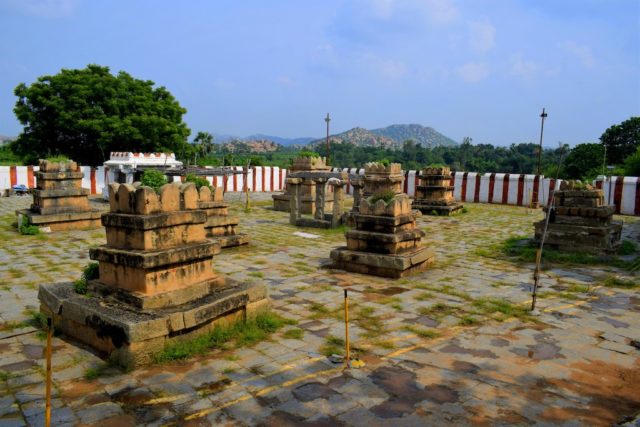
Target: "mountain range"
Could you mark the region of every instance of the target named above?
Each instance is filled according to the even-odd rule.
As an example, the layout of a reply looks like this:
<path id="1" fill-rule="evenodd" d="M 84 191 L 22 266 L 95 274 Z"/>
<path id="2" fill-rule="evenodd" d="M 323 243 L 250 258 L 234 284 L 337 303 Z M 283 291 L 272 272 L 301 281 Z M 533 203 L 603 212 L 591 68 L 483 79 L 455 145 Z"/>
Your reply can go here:
<path id="1" fill-rule="evenodd" d="M 369 130 L 357 127 L 338 134 L 330 135 L 331 143 L 349 143 L 361 146 L 377 146 L 401 148 L 403 143 L 408 140 L 420 143 L 423 147 L 450 146 L 458 145 L 455 141 L 432 128 L 416 124 L 396 124 L 381 128 Z M 287 138 L 262 134 L 256 134 L 245 137 L 238 137 L 221 134 L 214 134 L 215 143 L 227 143 L 233 141 L 260 141 L 264 140 L 271 141 L 284 146 L 294 146 L 315 145 L 326 140 L 324 138 L 313 138 L 309 137 L 293 138 Z"/>

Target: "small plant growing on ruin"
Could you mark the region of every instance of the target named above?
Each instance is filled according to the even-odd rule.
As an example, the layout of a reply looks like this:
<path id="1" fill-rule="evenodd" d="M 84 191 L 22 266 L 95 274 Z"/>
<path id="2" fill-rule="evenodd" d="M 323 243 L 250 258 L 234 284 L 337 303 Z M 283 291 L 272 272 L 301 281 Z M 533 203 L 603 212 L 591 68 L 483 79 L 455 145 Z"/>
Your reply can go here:
<path id="1" fill-rule="evenodd" d="M 382 159 L 375 162 L 378 163 L 384 166 L 384 167 L 388 167 L 391 163 L 388 159 L 384 158 L 386 159 Z"/>
<path id="2" fill-rule="evenodd" d="M 448 167 L 445 164 L 439 163 L 428 164 L 427 168 L 443 168 Z"/>
<path id="3" fill-rule="evenodd" d="M 316 152 L 305 150 L 298 152 L 298 157 L 305 158 L 316 158 L 321 156 Z"/>
<path id="4" fill-rule="evenodd" d="M 194 174 L 187 174 L 185 180 L 187 182 L 193 182 L 198 190 L 202 187 L 207 187 L 211 188 L 211 184 L 209 182 L 206 178 L 197 176 Z"/>
<path id="5" fill-rule="evenodd" d="M 387 204 L 394 199 L 395 195 L 396 194 L 392 191 L 388 190 L 389 191 L 385 191 L 373 194 L 372 196 L 368 198 L 368 202 L 371 204 L 375 204 L 378 200 L 382 200 Z"/>
<path id="6" fill-rule="evenodd" d="M 20 233 L 23 235 L 36 235 L 40 233 L 39 227 L 36 226 L 31 224 L 29 218 L 25 216 L 20 227 L 19 228 Z"/>
<path id="7" fill-rule="evenodd" d="M 97 279 L 99 276 L 99 263 L 89 263 L 83 271 L 81 278 L 74 282 L 74 291 L 79 294 L 83 295 L 87 293 L 89 280 Z"/>
<path id="8" fill-rule="evenodd" d="M 141 185 L 146 186 L 153 188 L 157 192 L 163 185 L 167 183 L 167 179 L 165 175 L 161 172 L 155 169 L 148 169 L 144 171 L 144 172 L 141 178 Z"/>
<path id="9" fill-rule="evenodd" d="M 61 163 L 70 161 L 70 160 L 67 156 L 61 155 L 58 155 L 54 156 L 48 157 L 45 159 L 49 162 L 54 162 Z"/>

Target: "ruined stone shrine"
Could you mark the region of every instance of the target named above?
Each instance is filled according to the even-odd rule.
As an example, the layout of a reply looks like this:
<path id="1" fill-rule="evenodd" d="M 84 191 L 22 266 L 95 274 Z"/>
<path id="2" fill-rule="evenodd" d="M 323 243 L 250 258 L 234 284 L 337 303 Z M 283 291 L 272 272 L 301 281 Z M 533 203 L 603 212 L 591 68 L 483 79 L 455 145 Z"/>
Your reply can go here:
<path id="1" fill-rule="evenodd" d="M 347 180 L 347 172 L 296 172 L 291 174 L 287 178 L 287 187 L 291 189 L 290 210 L 290 224 L 298 226 L 322 228 L 334 228 L 344 223 L 344 190 Z M 310 181 L 315 184 L 316 206 L 313 218 L 306 218 L 302 216 L 304 209 L 302 206 L 302 199 L 301 195 L 304 187 L 304 183 Z M 325 214 L 326 199 L 329 195 L 333 195 L 332 211 Z M 331 192 L 326 191 L 330 186 Z"/>
<path id="2" fill-rule="evenodd" d="M 89 281 L 87 295 L 75 293 L 73 283 L 41 284 L 38 295 L 43 313 L 52 317 L 55 327 L 63 333 L 86 344 L 124 366 L 136 366 L 150 362 L 154 354 L 173 341 L 192 338 L 209 331 L 217 324 L 245 317 L 269 305 L 265 285 L 236 283 L 213 272 L 212 256 L 220 251 L 219 243 L 206 239 L 205 229 L 206 213 L 199 208 L 199 202 L 210 200 L 210 194 L 201 189 L 200 194 L 193 183 L 173 183 L 162 186 L 158 193 L 149 187 L 126 184 L 110 184 L 110 212 L 102 215 L 102 223 L 106 230 L 106 245 L 90 250 L 90 258 L 99 262 L 99 278 Z"/>
<path id="3" fill-rule="evenodd" d="M 51 231 L 99 227 L 101 211 L 90 208 L 88 197 L 90 193 L 89 189 L 82 188 L 82 180 L 84 175 L 75 161 L 54 162 L 40 159 L 39 170 L 35 173 L 36 181 L 36 188 L 33 195 L 33 203 L 30 208 L 16 211 L 20 223 L 26 219 L 31 224 L 41 227 L 49 227 Z"/>
<path id="4" fill-rule="evenodd" d="M 292 166 L 288 172 L 288 176 L 294 173 L 301 172 L 330 172 L 331 168 L 326 165 L 326 158 L 320 157 L 297 157 L 294 161 Z M 303 179 L 299 190 L 299 197 L 301 209 L 300 213 L 315 215 L 317 206 L 316 203 L 316 183 L 309 179 Z M 273 195 L 272 198 L 274 203 L 273 208 L 277 211 L 290 212 L 291 200 L 294 190 L 287 185 L 284 193 Z M 324 212 L 330 212 L 333 210 L 333 193 L 327 193 L 325 198 Z"/>
<path id="5" fill-rule="evenodd" d="M 397 177 L 404 177 L 400 164 L 395 163 L 387 166 L 379 163 L 366 163 L 365 168 L 365 195 L 368 189 L 373 195 L 361 199 L 358 213 L 352 213 L 351 216 L 355 224 L 355 229 L 346 232 L 347 246 L 334 249 L 330 254 L 334 267 L 348 271 L 379 276 L 397 278 L 424 270 L 434 262 L 435 256 L 433 251 L 422 246 L 421 238 L 426 234 L 416 226 L 416 217 L 420 213 L 412 211 L 409 198 L 406 194 L 397 192 L 402 188 L 402 181 Z"/>
<path id="6" fill-rule="evenodd" d="M 225 248 L 248 244 L 250 239 L 248 235 L 237 231 L 239 220 L 238 216 L 230 216 L 228 210 L 229 204 L 224 201 L 223 191 L 222 187 L 213 188 L 213 192 L 210 188 L 204 186 L 199 189 L 199 208 L 205 211 L 207 218 L 204 226 L 207 237 L 215 240 L 220 244 L 221 248 Z"/>
<path id="7" fill-rule="evenodd" d="M 454 187 L 450 185 L 451 173 L 449 167 L 425 167 L 418 176 L 420 184 L 416 186 L 415 196 L 412 207 L 426 214 L 434 214 L 446 216 L 452 215 L 463 208 L 463 205 L 455 200 L 453 194 Z"/>
<path id="8" fill-rule="evenodd" d="M 622 221 L 613 221 L 615 206 L 604 204 L 604 191 L 589 187 L 582 189 L 575 188 L 573 183 L 563 181 L 560 186 L 560 191 L 554 191 L 554 204 L 551 209 L 547 207 L 542 208 L 550 218 L 544 244 L 565 250 L 595 253 L 614 253 L 621 244 Z M 546 218 L 535 223 L 535 240 L 539 243 L 544 231 Z"/>

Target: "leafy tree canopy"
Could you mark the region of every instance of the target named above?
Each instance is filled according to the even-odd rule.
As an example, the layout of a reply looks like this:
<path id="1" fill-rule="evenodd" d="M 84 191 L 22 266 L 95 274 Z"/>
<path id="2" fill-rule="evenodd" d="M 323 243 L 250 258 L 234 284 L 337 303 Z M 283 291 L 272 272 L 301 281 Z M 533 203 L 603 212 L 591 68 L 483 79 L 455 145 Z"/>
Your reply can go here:
<path id="1" fill-rule="evenodd" d="M 115 76 L 111 74 L 108 67 L 89 65 L 83 69 L 62 69 L 58 74 L 42 76 L 29 86 L 21 82 L 13 91 L 18 98 L 14 111 L 18 119 L 25 127 L 15 143 L 16 151 L 31 163 L 39 158 L 55 155 L 66 155 L 82 164 L 101 165 L 113 151 L 155 152 L 159 151 L 184 152 L 190 131 L 181 119 L 186 111 L 164 87 L 154 88 L 154 81 L 136 79 L 122 70 Z"/>
<path id="2" fill-rule="evenodd" d="M 614 165 L 621 164 L 627 156 L 634 154 L 637 148 L 640 147 L 640 117 L 631 117 L 631 118 L 619 124 L 612 126 L 605 131 L 600 138 L 601 142 L 606 146 L 607 163 Z"/>
<path id="3" fill-rule="evenodd" d="M 581 179 L 585 178 L 592 179 L 602 172 L 603 159 L 604 153 L 604 148 L 602 144 L 594 143 L 577 144 L 569 153 L 565 159 L 563 167 L 564 171 L 563 176 L 568 179 Z"/>

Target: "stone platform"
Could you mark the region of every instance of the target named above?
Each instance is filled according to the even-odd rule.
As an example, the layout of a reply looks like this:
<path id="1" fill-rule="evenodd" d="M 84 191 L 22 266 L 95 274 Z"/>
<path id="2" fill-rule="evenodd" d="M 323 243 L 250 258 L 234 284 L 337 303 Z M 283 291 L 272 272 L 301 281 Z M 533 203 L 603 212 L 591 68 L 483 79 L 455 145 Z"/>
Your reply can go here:
<path id="1" fill-rule="evenodd" d="M 350 220 L 356 228 L 345 232 L 347 246 L 331 250 L 330 257 L 333 262 L 332 267 L 348 271 L 385 277 L 398 278 L 423 271 L 434 262 L 435 253 L 422 246 L 421 240 L 425 233 L 416 226 L 416 217 L 421 213 L 412 211 L 408 195 L 396 192 L 401 188 L 403 174 L 399 164 L 383 165 L 379 163 L 367 163 L 365 167 L 364 188 L 373 191 L 373 196 L 361 200 L 359 204 L 359 213 L 351 213 Z"/>
<path id="2" fill-rule="evenodd" d="M 416 186 L 416 192 L 412 207 L 426 214 L 430 215 L 449 216 L 463 209 L 463 205 L 459 203 L 454 199 L 453 194 L 454 187 L 450 185 L 450 169 L 447 167 L 428 167 L 423 169 L 418 176 L 420 184 Z"/>
<path id="3" fill-rule="evenodd" d="M 55 328 L 64 334 L 88 345 L 113 361 L 123 366 L 134 367 L 152 362 L 154 354 L 162 350 L 168 344 L 181 340 L 190 339 L 211 331 L 215 326 L 243 318 L 268 307 L 267 291 L 263 285 L 254 285 L 240 284 L 227 280 L 224 284 L 208 290 L 204 295 L 183 304 L 153 309 L 142 309 L 124 301 L 115 294 L 107 296 L 94 286 L 89 288 L 99 292 L 80 295 L 75 292 L 72 282 L 66 282 L 41 285 L 38 295 L 43 312 L 52 317 Z"/>
<path id="4" fill-rule="evenodd" d="M 83 174 L 76 162 L 71 161 L 61 162 L 53 162 L 42 159 L 39 164 L 39 170 L 35 173 L 36 181 L 36 188 L 33 193 L 33 203 L 30 208 L 16 211 L 20 223 L 25 219 L 31 224 L 40 227 L 48 227 L 52 231 L 56 231 L 87 228 L 96 228 L 100 226 L 100 220 L 101 212 L 90 208 L 88 197 L 91 191 L 81 187 Z"/>
<path id="5" fill-rule="evenodd" d="M 319 157 L 300 157 L 295 159 L 293 164 L 288 173 L 290 175 L 296 172 L 330 172 L 331 168 L 326 165 L 326 159 Z M 302 184 L 298 198 L 300 205 L 300 213 L 314 215 L 316 211 L 316 184 L 310 180 L 305 180 Z M 272 195 L 273 203 L 273 207 L 274 211 L 290 212 L 291 201 L 292 197 L 292 189 L 287 187 L 284 193 Z M 324 210 L 330 213 L 333 209 L 333 193 L 328 193 L 324 200 Z"/>
<path id="6" fill-rule="evenodd" d="M 254 314 L 255 310 L 266 308 L 268 304 L 266 288 L 259 284 L 243 285 L 227 280 L 213 271 L 213 255 L 220 253 L 219 241 L 207 239 L 205 231 L 207 212 L 199 207 L 201 203 L 210 203 L 211 191 L 206 187 L 197 190 L 193 183 L 174 183 L 162 186 L 158 193 L 149 187 L 126 184 L 111 184 L 109 190 L 110 212 L 103 214 L 101 219 L 106 231 L 106 244 L 89 250 L 90 258 L 98 262 L 98 278 L 89 278 L 87 295 L 76 294 L 72 283 L 41 285 L 39 295 L 42 312 L 53 317 L 56 327 L 64 333 L 88 345 L 123 366 L 132 367 L 152 362 L 152 356 L 174 341 L 190 338 L 209 332 L 214 325 Z"/>
<path id="7" fill-rule="evenodd" d="M 554 192 L 555 205 L 551 210 L 547 206 L 543 209 L 549 218 L 545 240 L 545 244 L 562 250 L 575 251 L 583 251 L 593 253 L 615 253 L 621 244 L 622 222 L 612 220 L 616 207 L 604 205 L 604 195 L 602 190 L 589 189 L 585 190 L 564 190 Z M 535 231 L 535 239 L 538 243 L 543 235 L 546 222 L 546 219 L 534 223 Z"/>
<path id="8" fill-rule="evenodd" d="M 219 244 L 221 248 L 225 248 L 248 244 L 250 239 L 248 235 L 237 231 L 240 219 L 236 216 L 229 216 L 228 210 L 229 204 L 224 201 L 222 187 L 214 188 L 212 192 L 208 187 L 201 187 L 199 195 L 200 199 L 198 207 L 206 212 L 207 218 L 204 226 L 207 238 L 211 239 Z"/>

